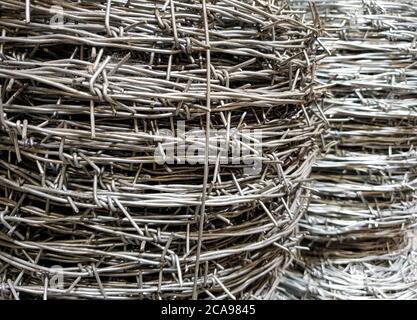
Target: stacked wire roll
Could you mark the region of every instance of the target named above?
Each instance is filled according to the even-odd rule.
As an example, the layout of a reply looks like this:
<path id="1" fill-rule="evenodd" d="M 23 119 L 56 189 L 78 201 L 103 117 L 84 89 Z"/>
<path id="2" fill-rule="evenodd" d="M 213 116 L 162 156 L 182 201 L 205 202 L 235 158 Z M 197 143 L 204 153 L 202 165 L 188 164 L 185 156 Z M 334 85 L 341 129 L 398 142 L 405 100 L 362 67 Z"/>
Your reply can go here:
<path id="1" fill-rule="evenodd" d="M 309 200 L 309 189 L 303 184 L 308 178 L 317 148 L 316 141 L 325 126 L 322 111 L 315 101 L 323 88 L 315 79 L 315 63 L 325 55 L 314 44 L 319 34 L 320 25 L 312 4 L 312 22 L 304 22 L 306 12 L 267 1 L 120 1 L 14 1 L 0 1 L 0 82 L 1 86 L 0 119 L 0 296 L 6 299 L 41 298 L 175 299 L 196 298 L 240 298 L 270 294 L 296 253 L 300 239 L 297 224 Z M 240 152 L 236 163 L 227 160 L 236 149 Z M 178 153 L 178 146 L 185 148 L 187 153 Z"/>
<path id="2" fill-rule="evenodd" d="M 304 252 L 304 260 L 296 262 L 296 267 L 287 273 L 280 292 L 282 297 L 317 299 L 416 298 L 417 280 L 416 266 L 417 262 L 412 236 L 417 220 L 417 172 L 416 131 L 417 110 L 416 97 L 417 81 L 415 34 L 417 27 L 417 9 L 408 1 L 346 1 L 339 3 L 324 0 L 315 2 L 325 25 L 324 37 L 319 40 L 333 54 L 318 65 L 318 78 L 329 85 L 330 92 L 323 100 L 323 108 L 331 127 L 325 138 L 327 152 L 314 165 L 312 177 L 313 196 L 307 213 L 300 222 L 300 228 L 307 233 L 305 245 L 309 250 Z"/>
<path id="3" fill-rule="evenodd" d="M 344 262 L 339 263 L 335 262 L 319 264 L 305 263 L 299 263 L 298 267 L 304 270 L 302 276 L 298 270 L 290 269 L 286 271 L 284 285 L 279 288 L 278 297 L 282 299 L 322 299 L 331 300 L 338 299 L 342 300 L 365 299 L 398 299 L 402 300 L 417 299 L 417 252 L 411 244 L 398 251 L 392 250 L 388 253 L 369 256 L 365 259 L 357 260 L 349 258 Z"/>

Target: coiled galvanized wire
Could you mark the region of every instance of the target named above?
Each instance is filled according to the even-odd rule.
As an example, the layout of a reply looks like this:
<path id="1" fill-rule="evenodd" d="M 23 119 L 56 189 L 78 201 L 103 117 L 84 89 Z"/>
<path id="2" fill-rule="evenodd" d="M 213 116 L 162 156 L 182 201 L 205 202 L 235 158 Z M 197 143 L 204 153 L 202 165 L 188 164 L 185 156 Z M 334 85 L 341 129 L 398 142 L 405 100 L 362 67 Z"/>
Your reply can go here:
<path id="1" fill-rule="evenodd" d="M 287 271 L 276 298 L 313 299 L 415 299 L 417 290 L 416 260 L 415 247 L 411 246 L 410 233 L 415 231 L 417 214 L 417 168 L 415 143 L 417 135 L 416 125 L 416 59 L 415 36 L 417 28 L 417 11 L 412 1 L 344 1 L 339 3 L 324 0 L 315 2 L 322 18 L 326 36 L 318 40 L 333 54 L 318 66 L 318 79 L 329 85 L 329 93 L 323 100 L 323 109 L 331 127 L 324 138 L 327 151 L 315 164 L 311 178 L 313 193 L 312 201 L 305 216 L 300 220 L 300 228 L 307 233 L 304 245 L 310 250 L 304 251 L 303 259 L 297 261 L 295 268 Z"/>
<path id="2" fill-rule="evenodd" d="M 308 202 L 309 189 L 303 185 L 310 172 L 317 148 L 316 142 L 326 124 L 320 106 L 315 102 L 324 88 L 315 78 L 315 64 L 327 53 L 313 46 L 320 31 L 318 17 L 305 23 L 305 11 L 267 1 L 120 1 L 12 1 L 0 1 L 0 40 L 1 127 L 0 144 L 0 293 L 3 298 L 107 298 L 111 299 L 154 298 L 235 298 L 271 292 L 296 252 L 301 236 L 297 231 L 297 224 Z M 186 129 L 200 132 L 199 139 L 174 133 L 166 143 L 196 144 L 204 149 L 204 155 L 193 154 L 187 159 L 177 155 L 174 163 L 159 163 L 154 156 L 155 150 L 163 149 L 164 130 L 178 131 L 178 121 L 184 121 Z M 218 152 L 209 156 L 210 131 L 224 130 L 214 138 L 226 141 L 226 155 L 237 145 L 251 153 L 242 159 L 262 163 L 261 171 L 251 174 L 245 173 L 245 163 L 222 163 Z M 241 144 L 246 131 L 262 131 L 262 144 L 254 137 Z M 60 287 L 51 285 L 53 276 L 62 276 Z"/>

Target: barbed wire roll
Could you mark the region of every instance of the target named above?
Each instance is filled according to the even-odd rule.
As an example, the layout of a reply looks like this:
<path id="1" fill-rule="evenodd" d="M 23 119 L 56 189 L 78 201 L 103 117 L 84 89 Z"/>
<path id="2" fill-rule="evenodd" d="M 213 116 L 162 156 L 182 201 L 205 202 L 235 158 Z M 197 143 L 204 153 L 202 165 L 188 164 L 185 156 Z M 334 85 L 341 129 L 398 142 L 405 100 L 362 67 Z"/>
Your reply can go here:
<path id="1" fill-rule="evenodd" d="M 332 260 L 325 262 L 303 264 L 300 260 L 297 267 L 286 271 L 284 279 L 281 283 L 276 298 L 285 300 L 290 299 L 360 300 L 369 299 L 395 299 L 408 300 L 417 298 L 417 259 L 415 247 L 409 237 L 409 244 L 401 250 L 394 250 L 374 256 L 370 255 L 362 259 L 353 259 L 343 262 Z"/>
<path id="2" fill-rule="evenodd" d="M 416 27 L 417 13 L 406 1 L 394 2 L 347 1 L 342 4 L 333 4 L 327 1 L 318 1 L 316 5 L 323 18 L 327 36 L 319 40 L 333 55 L 323 60 L 318 69 L 318 76 L 321 81 L 329 83 L 330 95 L 323 99 L 323 108 L 331 126 L 325 138 L 329 151 L 315 163 L 313 174 L 313 197 L 307 213 L 300 223 L 300 228 L 308 232 L 307 238 L 313 241 L 331 241 L 340 242 L 395 237 L 416 226 L 416 175 L 415 124 L 417 114 L 415 108 L 415 51 L 412 37 L 407 36 L 407 32 Z"/>
<path id="3" fill-rule="evenodd" d="M 0 1 L 1 59 L 0 214 L 0 266 L 2 298 L 167 298 L 239 298 L 271 292 L 295 254 L 301 237 L 297 224 L 309 201 L 309 188 L 304 186 L 317 150 L 316 141 L 326 125 L 317 98 L 325 88 L 315 80 L 315 64 L 327 54 L 313 46 L 321 29 L 318 20 L 304 23 L 305 12 L 265 2 L 235 1 L 105 1 L 32 1 L 28 10 L 24 1 Z M 242 155 L 238 163 L 224 162 L 236 147 Z M 184 154 L 169 154 L 180 145 L 188 151 Z M 62 276 L 60 286 L 50 285 L 58 276 Z"/>
<path id="4" fill-rule="evenodd" d="M 325 0 L 315 2 L 323 22 L 325 36 L 318 41 L 333 53 L 318 66 L 318 79 L 329 84 L 329 93 L 323 100 L 323 109 L 331 127 L 324 138 L 327 151 L 313 166 L 312 181 L 312 200 L 306 214 L 300 222 L 300 229 L 307 233 L 304 245 L 308 248 L 294 266 L 286 271 L 275 298 L 280 299 L 415 299 L 417 286 L 415 237 L 416 217 L 416 191 L 415 110 L 415 48 L 412 34 L 416 30 L 417 12 L 410 1 L 346 1 L 340 4 Z M 301 1 L 293 1 L 292 5 L 306 5 Z"/>

